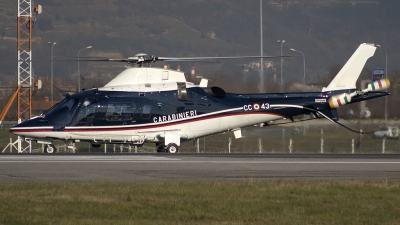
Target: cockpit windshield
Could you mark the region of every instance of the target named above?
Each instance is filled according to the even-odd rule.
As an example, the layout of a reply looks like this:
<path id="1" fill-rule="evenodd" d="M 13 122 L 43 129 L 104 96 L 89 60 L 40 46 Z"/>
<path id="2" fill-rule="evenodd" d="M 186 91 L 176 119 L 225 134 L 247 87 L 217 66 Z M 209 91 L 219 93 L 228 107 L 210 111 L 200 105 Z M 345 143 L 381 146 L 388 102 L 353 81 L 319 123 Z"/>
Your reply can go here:
<path id="1" fill-rule="evenodd" d="M 70 122 L 79 103 L 79 99 L 67 98 L 54 107 L 45 114 L 45 118 L 48 118 L 51 123 L 55 125 L 57 124 L 61 125 L 65 125 L 64 126 Z"/>
<path id="2" fill-rule="evenodd" d="M 46 116 L 54 113 L 54 111 L 58 111 L 61 108 L 67 105 L 70 105 L 71 107 L 71 103 L 73 106 L 73 102 L 75 100 L 68 97 L 64 99 L 60 102 L 59 102 L 51 107 L 51 108 L 43 112 L 44 116 L 45 114 Z"/>

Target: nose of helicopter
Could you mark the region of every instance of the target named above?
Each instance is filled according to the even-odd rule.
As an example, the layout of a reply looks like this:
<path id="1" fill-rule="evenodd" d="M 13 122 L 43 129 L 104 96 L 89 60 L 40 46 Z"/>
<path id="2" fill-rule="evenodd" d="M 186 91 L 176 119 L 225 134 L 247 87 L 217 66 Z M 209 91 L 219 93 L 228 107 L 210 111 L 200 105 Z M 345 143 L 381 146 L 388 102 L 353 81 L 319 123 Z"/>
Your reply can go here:
<path id="1" fill-rule="evenodd" d="M 16 125 L 9 130 L 10 133 L 21 136 L 36 136 L 35 134 L 39 133 L 37 132 L 42 132 L 50 129 L 51 130 L 53 126 L 50 125 L 48 121 L 41 117 L 35 117 L 28 120 L 22 122 Z"/>

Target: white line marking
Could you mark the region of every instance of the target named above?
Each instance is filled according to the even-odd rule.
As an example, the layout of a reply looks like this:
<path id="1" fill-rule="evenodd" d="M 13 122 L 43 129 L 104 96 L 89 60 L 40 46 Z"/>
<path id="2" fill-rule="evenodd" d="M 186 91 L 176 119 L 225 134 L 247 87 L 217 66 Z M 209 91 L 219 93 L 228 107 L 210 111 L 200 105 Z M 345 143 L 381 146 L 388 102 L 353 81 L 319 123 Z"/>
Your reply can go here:
<path id="1" fill-rule="evenodd" d="M 25 159 L 21 158 L 17 159 L 18 157 L 6 159 L 0 159 L 0 163 L 37 163 L 35 162 L 44 163 L 51 163 L 55 162 L 62 163 L 82 163 L 99 162 L 103 163 L 110 162 L 108 163 L 119 162 L 128 162 L 151 163 L 167 163 L 196 164 L 200 163 L 211 164 L 400 164 L 400 161 L 361 161 L 363 162 L 355 161 L 346 161 L 342 162 L 338 161 L 202 161 L 204 160 L 196 161 L 187 161 L 180 159 L 175 158 L 159 157 L 152 157 L 146 156 L 144 157 L 132 157 L 128 158 L 102 157 L 95 158 L 91 157 L 78 157 L 80 158 L 72 157 L 61 158 L 55 157 L 56 158 L 51 157 L 51 158 L 46 157 L 34 159 Z"/>
<path id="2" fill-rule="evenodd" d="M 9 156 L 0 157 L 0 163 L 15 162 L 85 162 L 108 161 L 113 162 L 122 161 L 120 162 L 127 161 L 178 161 L 182 159 L 164 157 L 152 156 L 128 156 L 130 157 L 122 156 L 108 156 L 110 157 L 104 156 L 31 156 L 27 157 Z"/>

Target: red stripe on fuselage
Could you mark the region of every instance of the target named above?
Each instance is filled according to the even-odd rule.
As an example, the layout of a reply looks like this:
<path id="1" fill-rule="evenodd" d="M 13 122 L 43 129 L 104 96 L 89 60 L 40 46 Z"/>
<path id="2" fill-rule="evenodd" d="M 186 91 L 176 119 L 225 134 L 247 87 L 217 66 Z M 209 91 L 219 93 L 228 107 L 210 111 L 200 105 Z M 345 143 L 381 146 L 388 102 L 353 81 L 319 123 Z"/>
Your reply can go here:
<path id="1" fill-rule="evenodd" d="M 100 127 L 96 128 L 87 128 L 85 127 L 78 129 L 72 127 L 70 128 L 68 127 L 62 131 L 56 131 L 59 132 L 89 132 L 120 131 L 127 131 L 138 130 L 153 129 L 171 126 L 188 123 L 195 122 L 212 119 L 227 117 L 242 115 L 257 114 L 263 114 L 281 116 L 283 115 L 267 112 L 258 111 L 256 112 L 234 113 L 215 115 L 197 118 L 192 118 L 180 121 L 173 121 L 161 124 L 157 123 L 146 124 L 140 125 L 129 125 L 121 126 L 121 125 L 113 127 L 103 128 Z M 16 130 L 10 130 L 11 133 L 16 134 L 24 132 L 25 133 L 44 132 L 48 132 L 53 130 L 51 129 L 20 129 Z"/>

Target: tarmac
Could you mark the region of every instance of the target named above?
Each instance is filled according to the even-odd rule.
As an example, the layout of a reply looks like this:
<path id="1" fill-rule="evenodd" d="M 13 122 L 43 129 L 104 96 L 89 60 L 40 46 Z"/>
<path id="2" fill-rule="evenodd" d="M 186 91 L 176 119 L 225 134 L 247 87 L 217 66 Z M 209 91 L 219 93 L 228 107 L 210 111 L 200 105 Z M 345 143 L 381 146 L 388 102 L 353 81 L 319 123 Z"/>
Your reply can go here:
<path id="1" fill-rule="evenodd" d="M 52 182 L 88 182 L 92 181 L 107 182 L 150 182 L 210 180 L 221 181 L 237 181 L 253 179 L 258 180 L 326 180 L 330 181 L 361 180 L 400 179 L 400 154 L 173 154 L 56 154 L 52 155 L 38 154 L 1 154 L 0 159 L 0 183 Z"/>

